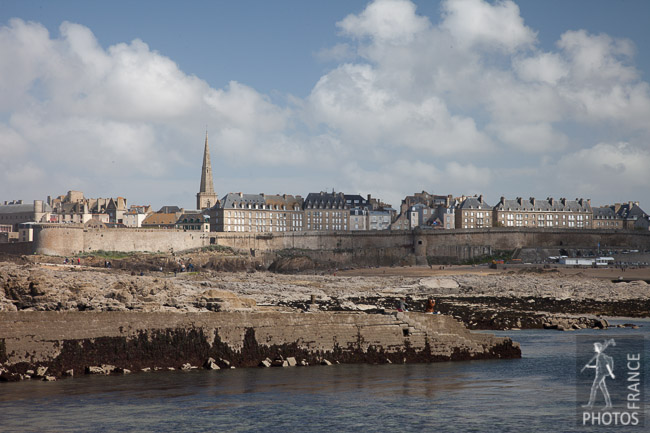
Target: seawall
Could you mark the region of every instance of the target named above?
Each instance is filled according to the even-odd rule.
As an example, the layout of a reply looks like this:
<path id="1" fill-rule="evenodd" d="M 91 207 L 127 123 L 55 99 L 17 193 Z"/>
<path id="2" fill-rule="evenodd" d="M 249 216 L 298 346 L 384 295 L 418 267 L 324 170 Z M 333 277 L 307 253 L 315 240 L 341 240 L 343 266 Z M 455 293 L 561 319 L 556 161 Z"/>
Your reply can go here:
<path id="1" fill-rule="evenodd" d="M 304 364 L 319 364 L 324 361 L 346 363 L 394 363 L 505 358 L 521 357 L 519 346 L 507 338 L 471 333 L 459 322 L 449 316 L 418 313 L 375 314 L 353 313 L 287 313 L 283 312 L 177 313 L 87 312 L 2 312 L 0 316 L 0 369 L 5 380 L 17 380 L 42 367 L 47 367 L 47 374 L 57 377 L 72 369 L 77 374 L 103 364 L 134 371 L 147 368 L 178 368 L 186 363 L 201 367 L 211 356 L 223 366 L 246 367 L 257 366 L 267 358 L 272 360 L 293 357 Z"/>
<path id="2" fill-rule="evenodd" d="M 174 230 L 136 229 L 86 229 L 81 226 L 44 224 L 35 226 L 33 252 L 40 254 L 67 256 L 101 250 L 132 252 L 176 252 L 213 245 L 227 247 L 253 255 L 257 253 L 273 253 L 288 250 L 310 254 L 319 253 L 321 261 L 331 260 L 333 264 L 348 263 L 387 265 L 401 263 L 426 264 L 427 257 L 451 262 L 460 261 L 491 254 L 495 250 L 513 250 L 517 248 L 594 248 L 623 248 L 650 249 L 650 232 L 579 229 L 552 229 L 500 228 L 465 230 L 430 230 L 363 232 L 294 232 L 261 234 L 243 233 L 198 232 Z"/>

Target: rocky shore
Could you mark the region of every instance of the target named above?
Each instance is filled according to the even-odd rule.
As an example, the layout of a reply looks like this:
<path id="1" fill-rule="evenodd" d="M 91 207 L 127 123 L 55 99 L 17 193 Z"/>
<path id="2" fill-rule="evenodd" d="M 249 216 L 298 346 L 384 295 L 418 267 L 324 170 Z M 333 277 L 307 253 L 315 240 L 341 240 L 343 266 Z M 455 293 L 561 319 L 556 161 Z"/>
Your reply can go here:
<path id="1" fill-rule="evenodd" d="M 557 272 L 531 272 L 513 271 L 494 274 L 480 274 L 468 272 L 442 276 L 384 276 L 379 269 L 374 276 L 344 276 L 335 272 L 316 274 L 277 274 L 266 271 L 224 272 L 197 266 L 200 272 L 178 273 L 163 269 L 138 273 L 128 269 L 26 262 L 21 264 L 0 262 L 0 311 L 138 311 L 142 312 L 269 311 L 355 311 L 378 313 L 396 309 L 400 298 L 405 298 L 410 311 L 424 311 L 427 298 L 435 298 L 438 312 L 456 317 L 471 329 L 554 328 L 558 329 L 603 328 L 608 326 L 601 316 L 650 317 L 650 286 L 642 280 L 615 283 L 608 279 L 592 278 L 580 274 L 564 275 Z"/>
<path id="2" fill-rule="evenodd" d="M 208 255 L 198 257 L 147 257 L 145 261 L 129 257 L 126 264 L 116 259 L 114 267 L 106 268 L 103 260 L 84 258 L 81 265 L 62 265 L 60 258 L 28 257 L 0 264 L 0 364 L 4 367 L 3 377 L 62 377 L 69 371 L 111 373 L 152 369 L 267 365 L 311 364 L 341 362 L 407 362 L 520 356 L 519 348 L 510 341 L 473 345 L 457 350 L 443 349 L 438 330 L 417 319 L 418 315 L 462 322 L 467 328 L 496 330 L 538 328 L 565 330 L 588 328 L 606 329 L 609 325 L 604 316 L 650 317 L 650 286 L 644 281 L 615 282 L 576 273 L 568 275 L 552 271 L 517 271 L 486 273 L 461 268 L 438 275 L 424 268 L 428 275 L 410 275 L 406 267 L 403 276 L 378 268 L 369 275 L 353 276 L 337 271 L 303 274 L 278 274 L 249 267 L 245 272 L 223 272 L 222 259 Z M 196 322 L 226 314 L 263 315 L 282 314 L 293 317 L 320 316 L 320 322 L 308 325 L 320 330 L 325 322 L 334 328 L 327 334 L 336 341 L 337 333 L 348 333 L 349 343 L 342 348 L 333 343 L 317 349 L 286 338 L 271 351 L 265 339 L 245 337 L 247 330 L 238 327 L 239 342 L 248 342 L 247 356 L 241 355 L 241 349 L 214 350 L 216 325 L 196 326 Z M 102 323 L 105 314 L 128 314 L 113 335 L 93 334 L 59 337 L 48 343 L 45 361 L 19 360 L 7 337 L 8 327 L 13 321 L 11 314 L 101 315 L 89 323 Z M 340 314 L 353 314 L 360 322 L 376 320 L 397 340 L 383 341 L 383 333 L 373 334 L 377 344 L 362 346 L 357 334 L 361 325 L 357 324 L 344 331 L 335 327 Z M 195 321 L 179 326 L 133 326 L 144 317 L 184 317 L 197 314 Z M 134 346 L 138 355 L 129 361 L 111 358 L 110 352 Z M 427 298 L 435 298 L 438 315 L 423 315 Z M 181 261 L 195 263 L 196 272 L 174 272 Z M 395 312 L 399 299 L 404 299 L 412 319 Z M 164 354 L 170 342 L 187 349 Z M 42 338 L 26 325 L 23 334 Z M 300 327 L 285 332 L 293 336 Z M 202 347 L 197 353 L 188 347 Z M 259 329 L 256 321 L 249 329 Z M 151 353 L 159 353 L 157 362 Z"/>

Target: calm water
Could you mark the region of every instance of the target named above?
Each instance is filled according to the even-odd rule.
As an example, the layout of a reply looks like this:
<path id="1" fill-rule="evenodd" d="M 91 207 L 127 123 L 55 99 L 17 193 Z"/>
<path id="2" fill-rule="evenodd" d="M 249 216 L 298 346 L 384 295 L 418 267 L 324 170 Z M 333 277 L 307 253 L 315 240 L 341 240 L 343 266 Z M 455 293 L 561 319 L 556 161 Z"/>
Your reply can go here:
<path id="1" fill-rule="evenodd" d="M 341 365 L 328 367 L 252 369 L 220 371 L 165 372 L 136 374 L 120 377 L 78 377 L 51 383 L 36 381 L 0 384 L 0 432 L 169 432 L 330 431 L 465 431 L 474 432 L 497 431 L 589 431 L 593 429 L 576 426 L 576 335 L 605 335 L 591 330 L 575 332 L 539 331 L 505 332 L 522 344 L 523 359 L 415 365 Z M 650 338 L 650 320 L 628 319 L 645 326 L 638 330 L 618 329 L 607 331 L 608 335 L 643 335 Z M 649 399 L 645 398 L 645 408 L 647 413 Z M 650 360 L 646 348 L 645 359 Z"/>

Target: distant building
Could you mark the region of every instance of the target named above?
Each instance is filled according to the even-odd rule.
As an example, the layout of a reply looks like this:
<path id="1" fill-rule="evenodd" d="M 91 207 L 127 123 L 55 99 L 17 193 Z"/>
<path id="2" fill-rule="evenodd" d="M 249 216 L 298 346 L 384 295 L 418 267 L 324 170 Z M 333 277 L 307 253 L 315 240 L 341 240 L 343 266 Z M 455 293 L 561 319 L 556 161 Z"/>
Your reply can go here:
<path id="1" fill-rule="evenodd" d="M 455 210 L 455 225 L 457 229 L 487 228 L 492 227 L 493 214 L 493 210 L 491 206 L 485 202 L 482 195 L 469 197 L 462 197 Z"/>
<path id="2" fill-rule="evenodd" d="M 367 229 L 372 231 L 377 230 L 389 230 L 390 228 L 392 216 L 391 211 L 392 210 L 385 209 L 381 210 L 370 210 L 368 213 L 368 221 Z"/>
<path id="3" fill-rule="evenodd" d="M 128 211 L 123 214 L 123 222 L 126 227 L 141 227 L 143 222 L 150 213 L 151 215 L 152 211 L 151 206 L 146 205 L 148 206 L 131 205 Z"/>
<path id="4" fill-rule="evenodd" d="M 305 219 L 305 229 L 319 231 L 349 231 L 350 211 L 352 203 L 348 204 L 344 194 L 334 192 L 330 193 L 321 191 L 320 193 L 309 193 L 303 204 Z"/>
<path id="5" fill-rule="evenodd" d="M 102 215 L 107 215 L 109 223 L 123 223 L 123 216 L 127 211 L 127 201 L 124 197 L 110 198 L 85 198 L 83 192 L 79 191 L 70 191 L 64 196 L 62 195 L 52 199 L 48 196 L 48 204 L 52 206 L 52 211 L 47 222 L 54 223 L 78 223 L 83 224 L 92 218 L 103 220 Z"/>
<path id="6" fill-rule="evenodd" d="M 172 229 L 176 228 L 176 223 L 180 217 L 181 213 L 171 212 L 173 213 L 161 213 L 157 212 L 149 215 L 143 220 L 141 227 L 146 228 Z"/>
<path id="7" fill-rule="evenodd" d="M 532 197 L 528 200 L 520 198 L 513 200 L 506 200 L 503 196 L 500 201 L 494 208 L 494 225 L 501 227 L 525 227 L 548 228 L 592 228 L 593 211 L 589 200 L 582 199 L 570 200 L 563 198 L 557 200 L 550 198 L 539 200 Z"/>
<path id="8" fill-rule="evenodd" d="M 297 231 L 302 231 L 304 225 L 302 206 L 302 200 L 301 196 L 255 194 L 229 193 L 221 199 L 219 203 L 208 211 L 211 219 L 211 231 L 226 232 L 242 232 L 265 233 Z"/>
<path id="9" fill-rule="evenodd" d="M 363 231 L 368 230 L 368 223 L 369 209 L 365 207 L 355 207 L 350 210 L 350 231 Z"/>
<path id="10" fill-rule="evenodd" d="M 593 228 L 602 229 L 621 229 L 632 230 L 644 224 L 642 220 L 649 215 L 639 207 L 639 203 L 630 201 L 626 203 L 617 203 L 613 205 L 599 207 L 593 208 Z"/>
<path id="11" fill-rule="evenodd" d="M 179 217 L 176 223 L 176 229 L 199 231 L 208 232 L 210 231 L 210 218 L 208 214 L 198 213 L 185 213 Z"/>
<path id="12" fill-rule="evenodd" d="M 18 225 L 27 222 L 47 222 L 51 211 L 52 211 L 51 207 L 41 200 L 36 200 L 32 203 L 25 203 L 21 200 L 9 202 L 5 201 L 4 204 L 0 204 L 0 224 L 5 225 L 10 225 L 12 228 L 11 232 L 18 232 Z"/>

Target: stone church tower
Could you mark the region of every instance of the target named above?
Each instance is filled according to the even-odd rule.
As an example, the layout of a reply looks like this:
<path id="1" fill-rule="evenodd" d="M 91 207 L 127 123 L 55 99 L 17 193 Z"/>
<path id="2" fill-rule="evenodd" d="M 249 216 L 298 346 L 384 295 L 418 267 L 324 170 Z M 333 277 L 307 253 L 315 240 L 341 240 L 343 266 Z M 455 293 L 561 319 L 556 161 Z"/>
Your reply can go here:
<path id="1" fill-rule="evenodd" d="M 197 196 L 197 209 L 200 210 L 213 207 L 218 201 L 217 196 L 214 190 L 214 186 L 210 158 L 208 143 L 208 135 L 206 130 L 205 144 L 201 179 L 200 190 Z"/>

